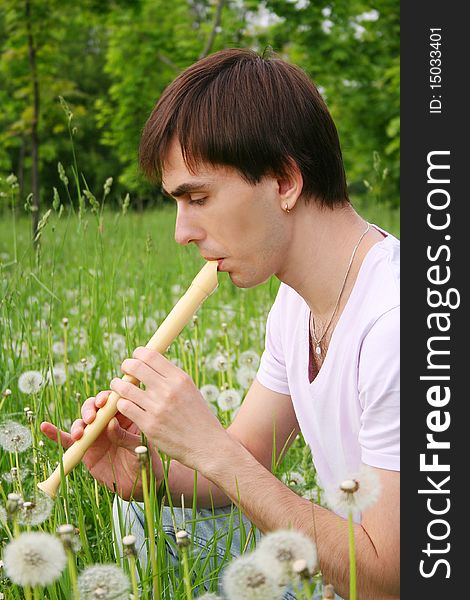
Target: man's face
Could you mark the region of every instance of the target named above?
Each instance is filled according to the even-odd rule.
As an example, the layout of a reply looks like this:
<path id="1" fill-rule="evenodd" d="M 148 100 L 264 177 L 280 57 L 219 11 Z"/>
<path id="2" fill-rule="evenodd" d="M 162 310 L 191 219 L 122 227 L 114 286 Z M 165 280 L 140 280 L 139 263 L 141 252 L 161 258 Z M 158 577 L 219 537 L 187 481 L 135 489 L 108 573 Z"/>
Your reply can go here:
<path id="1" fill-rule="evenodd" d="M 176 243 L 185 245 L 192 242 L 196 244 L 201 255 L 207 259 L 219 260 L 219 270 L 228 272 L 233 283 L 239 287 L 252 287 L 263 282 L 280 269 L 283 249 L 287 241 L 285 222 L 278 191 L 278 183 L 275 177 L 267 177 L 254 186 L 246 183 L 235 169 L 200 165 L 194 174 L 190 172 L 184 162 L 179 143 L 175 140 L 170 149 L 163 171 L 163 187 L 165 192 L 175 198 L 177 203 L 177 214 L 175 232 Z"/>

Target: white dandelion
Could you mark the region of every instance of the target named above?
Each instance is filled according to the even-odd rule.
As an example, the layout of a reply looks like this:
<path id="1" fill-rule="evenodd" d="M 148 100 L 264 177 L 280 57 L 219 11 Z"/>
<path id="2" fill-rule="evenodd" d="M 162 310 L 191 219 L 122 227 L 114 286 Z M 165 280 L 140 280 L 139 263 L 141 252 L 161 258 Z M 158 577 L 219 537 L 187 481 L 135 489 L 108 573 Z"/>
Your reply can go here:
<path id="1" fill-rule="evenodd" d="M 130 583 L 126 575 L 120 568 L 113 564 L 100 564 L 85 568 L 78 578 L 78 587 L 80 600 L 128 600 L 130 592 Z"/>
<path id="2" fill-rule="evenodd" d="M 216 402 L 220 391 L 218 387 L 212 384 L 206 384 L 200 388 L 200 392 L 206 401 L 206 402 L 211 403 Z"/>
<path id="3" fill-rule="evenodd" d="M 127 350 L 126 338 L 122 335 L 117 333 L 112 333 L 109 335 L 109 339 L 112 348 L 115 353 L 121 355 L 126 354 Z"/>
<path id="4" fill-rule="evenodd" d="M 211 365 L 214 370 L 218 372 L 226 372 L 229 366 L 229 361 L 227 357 L 223 354 L 218 354 L 211 360 Z"/>
<path id="5" fill-rule="evenodd" d="M 4 552 L 4 567 L 6 575 L 16 584 L 22 586 L 47 586 L 59 578 L 66 564 L 66 554 L 60 541 L 54 536 L 41 532 L 31 532 L 22 534 L 7 545 Z"/>
<path id="6" fill-rule="evenodd" d="M 132 329 L 136 326 L 137 320 L 136 316 L 132 315 L 125 315 L 121 320 L 121 327 L 124 329 Z"/>
<path id="7" fill-rule="evenodd" d="M 18 423 L 12 421 L 0 423 L 0 446 L 5 450 L 9 452 L 22 452 L 28 449 L 32 443 L 32 438 L 30 429 Z"/>
<path id="8" fill-rule="evenodd" d="M 238 361 L 240 366 L 244 366 L 249 368 L 256 369 L 258 368 L 260 362 L 260 358 L 258 354 L 253 350 L 248 350 L 241 353 Z"/>
<path id="9" fill-rule="evenodd" d="M 358 473 L 346 479 L 334 488 L 327 488 L 325 491 L 325 500 L 327 505 L 334 511 L 340 514 L 346 514 L 350 512 L 362 512 L 374 504 L 380 495 L 381 487 L 378 476 L 371 466 L 366 465 L 362 465 Z"/>
<path id="10" fill-rule="evenodd" d="M 224 411 L 232 410 L 240 406 L 241 402 L 241 396 L 239 392 L 232 388 L 230 388 L 223 391 L 218 395 L 217 399 L 217 403 L 220 409 Z"/>
<path id="11" fill-rule="evenodd" d="M 222 598 L 216 594 L 215 593 L 207 592 L 200 596 L 198 596 L 198 599 L 201 600 L 222 600 Z"/>
<path id="12" fill-rule="evenodd" d="M 28 394 L 34 394 L 39 392 L 44 382 L 43 377 L 41 373 L 37 371 L 31 370 L 32 371 L 27 371 L 20 375 L 18 382 L 18 386 L 21 392 Z"/>
<path id="13" fill-rule="evenodd" d="M 222 310 L 220 314 L 220 317 L 222 321 L 231 321 L 236 317 L 237 313 L 237 312 L 233 307 L 232 305 L 228 304 L 227 304 L 222 307 Z"/>
<path id="14" fill-rule="evenodd" d="M 279 530 L 267 534 L 261 538 L 256 550 L 257 558 L 262 567 L 274 577 L 277 584 L 281 587 L 287 585 L 295 576 L 293 569 L 293 564 L 298 560 L 302 559 L 306 561 L 309 573 L 313 573 L 317 567 L 318 562 L 316 546 L 314 542 L 304 534 L 296 530 Z"/>
<path id="15" fill-rule="evenodd" d="M 154 332 L 158 329 L 158 324 L 156 320 L 152 317 L 147 317 L 144 322 L 144 330 L 147 332 Z"/>
<path id="16" fill-rule="evenodd" d="M 283 475 L 282 479 L 286 485 L 296 487 L 302 487 L 306 485 L 306 481 L 302 474 L 296 471 L 291 471 Z"/>
<path id="17" fill-rule="evenodd" d="M 17 516 L 18 521 L 21 525 L 32 526 L 39 525 L 48 519 L 51 515 L 54 504 L 53 500 L 45 494 L 39 493 L 33 501 L 23 502 L 20 510 L 18 511 Z"/>
<path id="18" fill-rule="evenodd" d="M 23 466 L 20 471 L 14 466 L 10 471 L 3 474 L 2 479 L 6 482 L 10 484 L 19 481 L 23 482 L 28 478 L 31 473 L 29 469 Z"/>
<path id="19" fill-rule="evenodd" d="M 59 355 L 63 355 L 65 350 L 65 346 L 64 341 L 60 340 L 55 342 L 52 345 L 52 350 L 54 354 Z"/>
<path id="20" fill-rule="evenodd" d="M 7 518 L 7 513 L 4 507 L 0 505 L 0 526 L 6 526 L 7 524 L 8 516 Z"/>
<path id="21" fill-rule="evenodd" d="M 91 355 L 83 358 L 78 362 L 74 364 L 74 371 L 82 373 L 86 372 L 88 373 L 92 371 L 97 361 L 95 356 Z"/>
<path id="22" fill-rule="evenodd" d="M 306 490 L 303 494 L 302 497 L 313 502 L 318 503 L 320 499 L 320 494 L 318 489 L 316 488 Z"/>
<path id="23" fill-rule="evenodd" d="M 256 370 L 246 366 L 242 366 L 237 369 L 236 375 L 236 379 L 241 388 L 246 389 L 250 387 L 254 380 L 256 376 Z"/>
<path id="24" fill-rule="evenodd" d="M 257 560 L 256 553 L 242 555 L 234 560 L 228 565 L 223 574 L 223 589 L 225 594 L 229 600 L 280 600 L 282 597 L 282 591 L 268 572 L 264 570 Z"/>

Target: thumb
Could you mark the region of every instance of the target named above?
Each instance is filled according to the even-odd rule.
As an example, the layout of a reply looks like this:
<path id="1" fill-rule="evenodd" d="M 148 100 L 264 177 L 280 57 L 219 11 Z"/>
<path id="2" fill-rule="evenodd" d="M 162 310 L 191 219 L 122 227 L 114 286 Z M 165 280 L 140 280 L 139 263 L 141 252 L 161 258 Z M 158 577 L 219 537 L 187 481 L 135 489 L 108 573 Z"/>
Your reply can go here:
<path id="1" fill-rule="evenodd" d="M 110 441 L 116 445 L 132 451 L 141 444 L 141 436 L 137 434 L 134 434 L 121 427 L 117 418 L 115 416 L 109 423 L 107 427 L 107 434 Z"/>

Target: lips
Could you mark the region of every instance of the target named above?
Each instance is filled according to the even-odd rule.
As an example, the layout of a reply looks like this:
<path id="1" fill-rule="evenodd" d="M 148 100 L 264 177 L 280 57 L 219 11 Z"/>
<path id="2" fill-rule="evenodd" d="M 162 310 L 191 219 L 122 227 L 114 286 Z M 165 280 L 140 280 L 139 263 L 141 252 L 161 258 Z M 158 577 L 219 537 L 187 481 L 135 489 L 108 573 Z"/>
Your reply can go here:
<path id="1" fill-rule="evenodd" d="M 222 270 L 223 260 L 225 259 L 221 258 L 207 256 L 203 256 L 203 258 L 207 261 L 214 261 L 218 263 L 218 270 L 220 271 Z"/>

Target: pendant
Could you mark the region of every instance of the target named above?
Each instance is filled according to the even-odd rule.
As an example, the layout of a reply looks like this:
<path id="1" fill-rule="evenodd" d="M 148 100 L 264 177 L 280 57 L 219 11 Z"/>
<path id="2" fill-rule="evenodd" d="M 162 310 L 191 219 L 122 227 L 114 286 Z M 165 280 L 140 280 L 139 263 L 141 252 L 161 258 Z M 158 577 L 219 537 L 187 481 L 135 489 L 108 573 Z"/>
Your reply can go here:
<path id="1" fill-rule="evenodd" d="M 321 353 L 321 348 L 319 344 L 316 347 L 315 351 L 317 355 L 320 355 Z"/>

